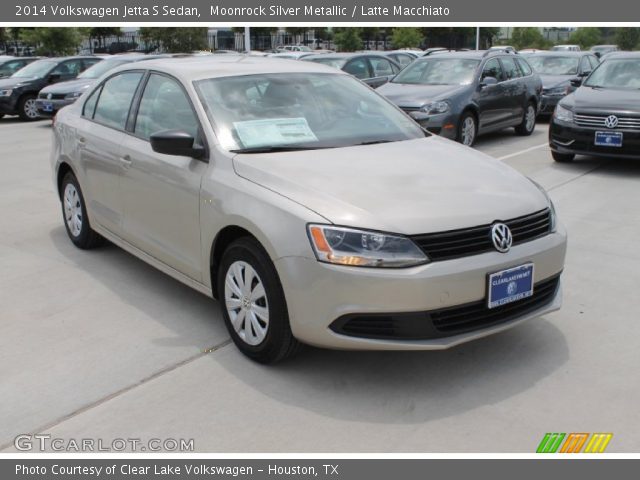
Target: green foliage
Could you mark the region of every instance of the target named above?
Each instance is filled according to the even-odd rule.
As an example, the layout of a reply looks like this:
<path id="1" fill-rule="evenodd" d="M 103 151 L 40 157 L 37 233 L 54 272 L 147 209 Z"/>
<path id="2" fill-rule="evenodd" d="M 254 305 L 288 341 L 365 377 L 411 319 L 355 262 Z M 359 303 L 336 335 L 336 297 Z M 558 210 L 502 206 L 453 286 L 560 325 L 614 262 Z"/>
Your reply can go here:
<path id="1" fill-rule="evenodd" d="M 145 42 L 161 46 L 164 51 L 171 53 L 188 53 L 192 51 L 206 49 L 208 48 L 207 35 L 208 29 L 205 27 L 144 27 L 140 29 L 140 36 Z"/>
<path id="2" fill-rule="evenodd" d="M 538 28 L 534 27 L 517 27 L 513 29 L 511 42 L 516 49 L 532 48 L 543 49 L 548 47 L 548 43 Z"/>
<path id="3" fill-rule="evenodd" d="M 419 47 L 423 40 L 423 36 L 418 28 L 394 28 L 392 32 L 392 43 L 395 48 L 410 48 Z"/>
<path id="4" fill-rule="evenodd" d="M 630 50 L 634 49 L 638 47 L 640 42 L 640 28 L 620 28 L 616 30 L 615 39 L 616 43 L 621 50 Z"/>
<path id="5" fill-rule="evenodd" d="M 82 33 L 78 28 L 62 27 L 38 27 L 40 28 L 22 29 L 19 33 L 20 39 L 25 43 L 36 47 L 36 51 L 38 55 L 58 56 L 75 54 L 82 41 Z"/>
<path id="6" fill-rule="evenodd" d="M 342 27 L 340 28 L 335 28 L 335 43 L 338 47 L 340 51 L 349 52 L 358 50 L 362 48 L 361 32 L 360 28 L 348 27 Z"/>
<path id="7" fill-rule="evenodd" d="M 581 49 L 588 49 L 594 45 L 599 44 L 602 40 L 602 33 L 599 28 L 591 27 L 581 27 L 571 34 L 568 43 L 580 45 Z"/>

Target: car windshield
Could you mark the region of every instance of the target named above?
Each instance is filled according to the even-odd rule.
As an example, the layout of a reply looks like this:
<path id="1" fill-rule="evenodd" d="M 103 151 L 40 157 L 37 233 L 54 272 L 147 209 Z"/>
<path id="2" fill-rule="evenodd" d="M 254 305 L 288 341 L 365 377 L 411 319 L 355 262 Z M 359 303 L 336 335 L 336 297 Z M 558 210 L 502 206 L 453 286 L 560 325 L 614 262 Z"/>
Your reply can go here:
<path id="1" fill-rule="evenodd" d="M 342 69 L 346 62 L 348 58 L 340 57 L 333 57 L 335 58 L 327 57 L 323 57 L 319 58 L 315 57 L 306 57 L 302 60 L 309 61 L 330 66 L 338 69 Z"/>
<path id="2" fill-rule="evenodd" d="M 252 152 L 275 150 L 299 150 L 341 147 L 377 143 L 382 143 L 421 138 L 429 135 L 412 120 L 379 95 L 348 75 L 325 73 L 277 73 L 205 79 L 194 83 L 222 147 L 229 151 Z"/>
<path id="3" fill-rule="evenodd" d="M 114 59 L 104 60 L 97 63 L 92 66 L 79 75 L 77 78 L 86 79 L 95 79 L 101 76 L 106 72 L 120 65 L 131 62 L 131 59 L 120 58 L 118 59 Z"/>
<path id="4" fill-rule="evenodd" d="M 538 73 L 544 75 L 576 75 L 578 71 L 579 57 L 573 56 L 539 56 L 534 55 L 526 57 L 532 68 Z"/>
<path id="5" fill-rule="evenodd" d="M 431 58 L 413 62 L 392 80 L 393 83 L 410 84 L 435 85 L 464 85 L 469 84 L 473 81 L 474 75 L 480 61 L 475 59 L 451 58 Z"/>
<path id="6" fill-rule="evenodd" d="M 19 70 L 12 75 L 12 78 L 38 78 L 42 77 L 48 73 L 52 69 L 57 65 L 57 62 L 49 60 L 40 60 L 32 63 Z"/>
<path id="7" fill-rule="evenodd" d="M 584 83 L 585 86 L 594 87 L 640 89 L 640 58 L 634 58 L 632 59 L 614 59 L 608 60 L 599 65 Z"/>

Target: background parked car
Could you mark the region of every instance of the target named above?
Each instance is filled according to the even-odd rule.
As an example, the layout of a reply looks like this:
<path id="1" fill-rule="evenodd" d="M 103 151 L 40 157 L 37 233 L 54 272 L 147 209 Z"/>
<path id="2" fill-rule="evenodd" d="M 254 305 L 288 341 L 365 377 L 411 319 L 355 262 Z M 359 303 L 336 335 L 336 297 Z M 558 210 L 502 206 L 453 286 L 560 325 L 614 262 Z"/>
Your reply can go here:
<path id="1" fill-rule="evenodd" d="M 592 47 L 591 47 L 590 51 L 596 56 L 600 58 L 608 53 L 618 51 L 619 49 L 617 45 L 596 45 Z"/>
<path id="2" fill-rule="evenodd" d="M 108 71 L 120 65 L 128 63 L 157 58 L 162 57 L 160 55 L 125 54 L 107 58 L 101 62 L 97 63 L 78 75 L 76 79 L 47 86 L 40 91 L 36 103 L 36 107 L 40 116 L 47 118 L 55 116 L 59 109 L 76 101 L 94 82 L 98 78 Z"/>
<path id="3" fill-rule="evenodd" d="M 528 135 L 533 132 L 542 86 L 539 76 L 533 72 L 526 60 L 517 54 L 497 50 L 493 51 L 472 51 L 443 53 L 417 59 L 389 83 L 378 90 L 411 116 L 423 127 L 469 146 L 473 144 L 479 134 L 514 126 L 519 135 Z"/>
<path id="4" fill-rule="evenodd" d="M 48 85 L 73 79 L 89 67 L 102 60 L 102 58 L 93 56 L 76 56 L 70 57 L 43 59 L 33 62 L 15 73 L 9 78 L 0 80 L 0 115 L 19 115 L 20 119 L 24 121 L 36 120 L 39 116 L 36 104 L 36 99 L 40 90 Z"/>
<path id="5" fill-rule="evenodd" d="M 403 69 L 394 61 L 381 54 L 357 53 L 333 53 L 331 54 L 314 55 L 302 59 L 305 61 L 310 61 L 327 65 L 340 69 L 350 74 L 366 83 L 373 88 L 377 88 L 386 83 Z"/>
<path id="6" fill-rule="evenodd" d="M 401 50 L 379 51 L 367 51 L 361 53 L 366 53 L 383 55 L 393 60 L 403 69 L 411 63 L 417 58 L 423 55 L 422 51 L 409 50 L 403 49 Z"/>
<path id="7" fill-rule="evenodd" d="M 581 51 L 581 49 L 579 45 L 557 45 L 553 47 L 552 46 L 551 51 Z"/>
<path id="8" fill-rule="evenodd" d="M 274 58 L 280 58 L 298 60 L 315 54 L 312 52 L 288 51 L 283 52 L 266 54 L 266 56 Z"/>
<path id="9" fill-rule="evenodd" d="M 640 52 L 617 52 L 608 54 L 606 58 L 575 92 L 560 101 L 554 113 L 549 130 L 549 142 L 554 160 L 561 162 L 573 161 L 575 155 L 582 154 L 592 156 L 632 158 L 640 158 Z"/>
<path id="10" fill-rule="evenodd" d="M 540 76 L 543 86 L 542 102 L 539 111 L 540 115 L 550 115 L 561 98 L 575 90 L 571 80 L 581 79 L 589 75 L 594 68 L 599 64 L 598 58 L 591 52 L 557 51 L 551 52 L 537 52 L 526 57 L 530 65 Z"/>
<path id="11" fill-rule="evenodd" d="M 7 78 L 14 74 L 14 73 L 30 63 L 41 58 L 42 57 L 20 57 L 4 56 L 0 56 L 0 78 Z"/>

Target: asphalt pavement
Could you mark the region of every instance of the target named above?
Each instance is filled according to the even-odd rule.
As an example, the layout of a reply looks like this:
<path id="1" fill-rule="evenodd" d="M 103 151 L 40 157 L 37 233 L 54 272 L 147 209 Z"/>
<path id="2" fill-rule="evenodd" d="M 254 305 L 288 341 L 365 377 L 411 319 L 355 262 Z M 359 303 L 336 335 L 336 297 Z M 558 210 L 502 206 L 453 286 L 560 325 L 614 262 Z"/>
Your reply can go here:
<path id="1" fill-rule="evenodd" d="M 63 439 L 99 438 L 106 444 L 117 438 L 193 439 L 197 452 L 534 452 L 545 432 L 613 432 L 607 452 L 638 452 L 640 416 L 640 251 L 637 247 L 640 236 L 640 161 L 579 158 L 572 164 L 554 164 L 546 143 L 548 124 L 540 123 L 531 137 L 516 137 L 511 130 L 481 138 L 476 147 L 530 176 L 549 190 L 569 234 L 562 310 L 508 331 L 445 351 L 421 352 L 343 352 L 308 348 L 288 363 L 266 367 L 247 361 L 229 341 L 217 302 L 193 291 L 112 245 L 93 251 L 79 251 L 67 240 L 49 166 L 50 122 L 23 123 L 11 118 L 0 119 L 0 433 L 0 452 L 12 452 L 16 435 L 42 433 Z"/>

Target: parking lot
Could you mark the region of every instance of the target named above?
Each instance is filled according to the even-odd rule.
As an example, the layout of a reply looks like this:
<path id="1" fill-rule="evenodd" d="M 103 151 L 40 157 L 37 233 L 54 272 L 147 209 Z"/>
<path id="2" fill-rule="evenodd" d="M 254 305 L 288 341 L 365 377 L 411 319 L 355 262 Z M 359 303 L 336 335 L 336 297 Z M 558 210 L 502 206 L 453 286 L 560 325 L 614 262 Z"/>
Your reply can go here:
<path id="1" fill-rule="evenodd" d="M 112 245 L 88 252 L 76 249 L 67 238 L 51 178 L 49 162 L 50 121 L 26 123 L 7 117 L 0 119 L 0 207 L 1 401 L 0 451 L 14 451 L 13 440 L 19 434 L 44 432 L 63 439 L 166 438 L 193 438 L 196 452 L 534 452 L 545 432 L 613 432 L 608 452 L 638 451 L 640 415 L 640 323 L 638 319 L 640 267 L 638 208 L 640 204 L 640 161 L 579 158 L 572 164 L 554 164 L 547 147 L 547 122 L 539 123 L 531 137 L 516 137 L 511 131 L 480 138 L 476 147 L 516 168 L 547 188 L 569 233 L 569 248 L 564 276 L 564 305 L 562 310 L 503 333 L 442 352 L 344 352 L 306 348 L 293 360 L 269 368 L 250 362 L 231 345 L 217 303 L 181 284 Z"/>

